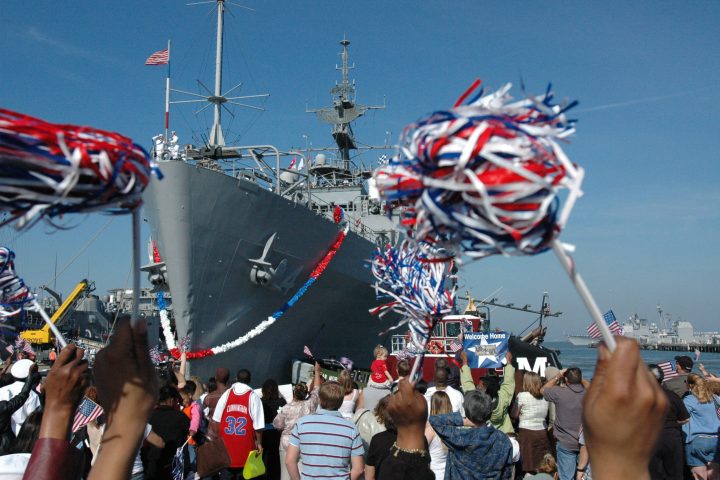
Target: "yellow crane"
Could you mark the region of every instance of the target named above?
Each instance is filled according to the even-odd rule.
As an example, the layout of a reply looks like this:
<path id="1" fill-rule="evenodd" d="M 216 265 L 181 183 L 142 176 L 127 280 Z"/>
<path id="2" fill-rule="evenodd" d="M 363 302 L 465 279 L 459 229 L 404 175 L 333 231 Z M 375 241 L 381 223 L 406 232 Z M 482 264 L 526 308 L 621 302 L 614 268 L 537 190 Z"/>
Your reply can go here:
<path id="1" fill-rule="evenodd" d="M 61 304 L 51 317 L 52 323 L 57 323 L 63 319 L 74 306 L 81 296 L 91 288 L 91 284 L 85 279 L 78 283 L 70 294 Z M 23 339 L 34 344 L 47 344 L 51 343 L 51 333 L 47 324 L 42 327 L 43 328 L 22 331 L 20 335 Z"/>

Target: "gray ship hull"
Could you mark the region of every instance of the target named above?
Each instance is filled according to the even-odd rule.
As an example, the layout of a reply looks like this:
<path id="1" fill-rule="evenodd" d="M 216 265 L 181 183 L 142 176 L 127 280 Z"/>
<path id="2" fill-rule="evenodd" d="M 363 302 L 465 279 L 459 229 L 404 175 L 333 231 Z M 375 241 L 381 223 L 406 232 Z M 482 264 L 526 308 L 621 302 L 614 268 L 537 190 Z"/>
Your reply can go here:
<path id="1" fill-rule="evenodd" d="M 307 209 L 264 189 L 255 183 L 180 161 L 173 161 L 160 164 L 165 179 L 151 184 L 144 194 L 144 211 L 161 256 L 166 265 L 178 338 L 189 334 L 192 350 L 221 345 L 245 334 L 279 309 L 294 295 L 337 238 L 339 226 Z M 365 265 L 374 245 L 351 231 L 326 271 L 297 303 L 270 328 L 244 345 L 225 353 L 189 362 L 192 374 L 205 379 L 213 374 L 216 367 L 225 366 L 234 371 L 247 367 L 253 374 L 253 384 L 258 385 L 268 378 L 289 382 L 292 359 L 302 357 L 303 345 L 308 345 L 318 358 L 334 355 L 351 357 L 359 366 L 369 366 L 380 325 L 367 311 L 376 304 L 370 270 Z M 261 258 L 268 239 L 276 234 L 266 260 L 276 267 L 285 259 L 287 267 L 266 287 L 259 286 L 250 281 L 251 259 Z"/>

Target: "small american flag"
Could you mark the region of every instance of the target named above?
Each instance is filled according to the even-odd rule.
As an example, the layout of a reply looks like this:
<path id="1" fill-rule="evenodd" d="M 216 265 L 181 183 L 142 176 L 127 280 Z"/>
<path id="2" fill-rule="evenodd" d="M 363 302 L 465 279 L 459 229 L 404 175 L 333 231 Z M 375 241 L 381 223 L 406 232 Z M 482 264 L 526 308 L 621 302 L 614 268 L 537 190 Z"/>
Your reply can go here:
<path id="1" fill-rule="evenodd" d="M 675 366 L 673 362 L 668 361 L 666 362 L 661 362 L 657 364 L 659 368 L 663 371 L 664 381 L 674 378 L 678 376 L 678 374 L 675 369 Z"/>
<path id="2" fill-rule="evenodd" d="M 303 353 L 307 356 L 311 358 L 315 358 L 314 357 L 308 346 L 304 346 L 303 349 Z"/>
<path id="3" fill-rule="evenodd" d="M 603 317 L 608 327 L 613 335 L 623 335 L 622 328 L 619 324 L 612 310 L 607 311 Z M 592 338 L 597 338 L 601 337 L 601 333 L 599 329 L 595 323 L 591 323 L 587 328 L 588 335 Z"/>
<path id="4" fill-rule="evenodd" d="M 19 337 L 16 340 L 15 344 L 15 348 L 17 351 L 21 351 L 27 354 L 31 355 L 35 355 L 35 353 L 30 343 L 26 341 L 26 340 Z"/>
<path id="5" fill-rule="evenodd" d="M 103 413 L 103 409 L 99 405 L 88 398 L 84 397 L 76 412 L 72 427 L 72 432 L 74 433 L 98 417 Z"/>
<path id="6" fill-rule="evenodd" d="M 145 65 L 160 65 L 169 63 L 169 50 L 165 49 L 154 53 L 146 60 Z"/>
<path id="7" fill-rule="evenodd" d="M 453 353 L 455 353 L 463 349 L 463 345 L 459 338 L 458 336 L 458 338 L 454 338 L 450 341 L 449 346 L 449 350 Z"/>

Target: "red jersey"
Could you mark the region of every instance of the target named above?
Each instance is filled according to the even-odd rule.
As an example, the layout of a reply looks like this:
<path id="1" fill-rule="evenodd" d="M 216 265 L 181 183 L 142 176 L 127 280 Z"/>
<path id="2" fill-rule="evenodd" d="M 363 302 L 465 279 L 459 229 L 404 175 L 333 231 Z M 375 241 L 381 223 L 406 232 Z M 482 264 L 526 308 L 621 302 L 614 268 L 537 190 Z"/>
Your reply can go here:
<path id="1" fill-rule="evenodd" d="M 385 373 L 387 369 L 387 365 L 385 360 L 375 359 L 371 364 L 371 370 L 372 374 L 371 376 L 371 380 L 377 383 L 384 383 L 388 381 L 388 379 Z"/>
<path id="2" fill-rule="evenodd" d="M 231 459 L 230 468 L 244 467 L 247 459 L 251 451 L 255 449 L 255 432 L 252 419 L 249 410 L 249 405 L 250 395 L 253 393 L 251 389 L 242 394 L 238 395 L 231 388 L 222 416 L 219 428 L 221 436 L 223 439 L 228 453 Z"/>

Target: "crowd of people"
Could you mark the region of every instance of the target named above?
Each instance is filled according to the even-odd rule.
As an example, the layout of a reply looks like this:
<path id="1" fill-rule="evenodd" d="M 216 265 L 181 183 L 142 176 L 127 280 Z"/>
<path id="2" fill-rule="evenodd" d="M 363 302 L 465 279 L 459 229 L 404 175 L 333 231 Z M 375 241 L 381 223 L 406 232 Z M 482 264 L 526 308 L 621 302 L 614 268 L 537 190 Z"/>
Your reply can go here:
<path id="1" fill-rule="evenodd" d="M 592 382 L 585 380 L 579 368 L 546 369 L 544 377 L 532 372 L 517 371 L 508 352 L 502 376 L 488 375 L 475 380 L 463 351 L 456 358 L 438 359 L 431 382 L 409 382 L 410 364 L 405 360 L 389 371 L 386 348 L 376 347 L 370 382 L 361 389 L 347 369 L 339 372 L 336 380 L 325 379 L 318 363 L 308 381 L 293 385 L 291 398 L 284 397 L 274 379 L 263 379 L 259 392 L 253 388 L 252 371 L 241 367 L 233 377 L 229 368 L 218 368 L 212 379 L 187 378 L 185 359 L 158 370 L 149 358 L 145 323 L 132 327 L 125 318 L 90 370 L 81 350 L 71 344 L 60 352 L 45 379 L 41 378 L 32 359 L 22 358 L 6 363 L 0 389 L 0 477 L 39 479 L 149 479 L 242 478 L 262 459 L 267 479 L 363 478 L 368 479 L 527 479 L 719 479 L 720 379 L 700 366 L 698 375 L 689 356 L 677 357 L 677 376 L 666 381 L 661 367 L 643 364 L 636 342 L 619 337 L 615 353 L 601 346 Z M 78 406 L 84 398 L 100 405 L 102 414 L 77 426 Z"/>

